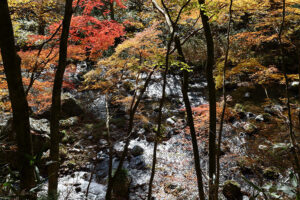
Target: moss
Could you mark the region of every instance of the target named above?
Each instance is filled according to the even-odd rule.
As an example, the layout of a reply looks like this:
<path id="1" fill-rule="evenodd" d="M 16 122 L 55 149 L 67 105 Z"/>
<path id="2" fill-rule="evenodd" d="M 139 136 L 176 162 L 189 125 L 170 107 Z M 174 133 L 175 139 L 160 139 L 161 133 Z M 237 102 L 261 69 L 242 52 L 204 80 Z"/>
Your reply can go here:
<path id="1" fill-rule="evenodd" d="M 243 194 L 242 195 L 240 184 L 233 180 L 229 180 L 225 181 L 225 182 L 223 186 L 223 192 L 224 196 L 228 199 L 235 200 L 242 200 Z"/>
<path id="2" fill-rule="evenodd" d="M 240 184 L 237 182 L 233 180 L 228 180 L 224 182 L 224 186 L 229 184 L 233 185 L 237 187 L 240 187 Z"/>
<path id="3" fill-rule="evenodd" d="M 280 171 L 275 167 L 271 166 L 273 167 L 269 167 L 263 170 L 263 176 L 266 178 L 270 179 L 274 180 L 272 179 L 277 179 L 279 176 Z"/>
<path id="4" fill-rule="evenodd" d="M 238 112 L 243 111 L 244 111 L 244 106 L 241 104 L 237 103 L 236 105 L 235 103 L 234 110 Z"/>
<path id="5" fill-rule="evenodd" d="M 123 168 L 123 170 L 122 168 L 118 174 L 116 174 L 116 183 L 118 183 L 113 186 L 113 192 L 117 200 L 118 199 L 127 199 L 129 194 L 130 179 L 128 175 L 128 170 Z M 113 174 L 115 173 L 114 171 Z"/>
<path id="6" fill-rule="evenodd" d="M 67 157 L 68 153 L 68 152 L 65 146 L 64 145 L 60 145 L 59 148 L 60 158 L 63 160 Z"/>
<path id="7" fill-rule="evenodd" d="M 127 123 L 127 119 L 125 118 L 114 118 L 116 119 L 111 119 L 111 123 L 117 126 L 117 128 L 124 128 L 125 127 Z"/>

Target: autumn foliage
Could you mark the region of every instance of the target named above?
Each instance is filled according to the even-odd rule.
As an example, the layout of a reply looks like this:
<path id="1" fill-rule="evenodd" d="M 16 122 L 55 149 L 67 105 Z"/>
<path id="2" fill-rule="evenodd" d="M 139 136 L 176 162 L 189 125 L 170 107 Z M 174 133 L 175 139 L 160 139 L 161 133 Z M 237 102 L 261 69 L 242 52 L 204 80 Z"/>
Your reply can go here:
<path id="1" fill-rule="evenodd" d="M 105 8 L 105 4 L 99 0 L 82 0 L 78 2 L 74 0 L 73 5 L 76 12 L 73 17 L 71 22 L 68 52 L 69 65 L 66 72 L 71 73 L 75 71 L 74 65 L 77 61 L 92 60 L 96 60 L 102 56 L 103 52 L 107 50 L 115 44 L 115 39 L 120 37 L 125 34 L 124 28 L 122 24 L 114 20 L 102 19 L 94 15 L 93 11 L 101 9 L 106 16 L 110 11 Z M 21 50 L 18 53 L 22 60 L 22 68 L 25 73 L 23 80 L 25 87 L 28 86 L 33 78 L 34 83 L 29 91 L 28 96 L 29 105 L 34 108 L 34 111 L 40 111 L 46 108 L 50 105 L 51 91 L 53 80 L 54 71 L 58 61 L 59 42 L 62 22 L 57 20 L 59 16 L 55 17 L 55 21 L 47 19 L 54 19 L 45 14 L 41 19 L 45 25 L 46 35 L 41 35 L 37 34 L 28 36 L 27 43 L 28 48 L 25 51 Z M 56 5 L 52 1 L 47 4 L 39 4 L 35 1 L 38 5 L 34 6 L 35 12 L 42 12 L 47 8 L 55 9 Z M 68 76 L 66 76 L 63 87 L 74 89 L 74 84 L 68 80 Z M 7 95 L 7 88 L 5 81 L 1 81 L 1 94 Z M 3 96 L 3 102 L 0 106 L 6 110 L 9 109 L 8 98 L 6 101 Z M 116 4 L 121 8 L 126 8 L 121 0 L 115 0 Z M 20 2 L 11 2 L 11 7 L 20 6 Z M 18 19 L 20 13 L 15 12 L 15 18 Z M 29 5 L 24 2 L 24 6 Z M 41 51 L 38 48 L 43 47 Z"/>

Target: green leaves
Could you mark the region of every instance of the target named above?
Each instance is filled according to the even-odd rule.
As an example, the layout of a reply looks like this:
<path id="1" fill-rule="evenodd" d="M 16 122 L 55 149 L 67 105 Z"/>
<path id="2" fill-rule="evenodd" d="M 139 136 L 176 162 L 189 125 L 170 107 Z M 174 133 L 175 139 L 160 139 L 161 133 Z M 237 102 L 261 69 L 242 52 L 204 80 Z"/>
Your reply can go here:
<path id="1" fill-rule="evenodd" d="M 190 66 L 184 62 L 178 61 L 172 61 L 171 65 L 174 66 L 176 66 L 180 68 L 180 70 L 184 71 L 184 70 L 188 72 L 192 72 L 193 71 L 191 66 Z"/>

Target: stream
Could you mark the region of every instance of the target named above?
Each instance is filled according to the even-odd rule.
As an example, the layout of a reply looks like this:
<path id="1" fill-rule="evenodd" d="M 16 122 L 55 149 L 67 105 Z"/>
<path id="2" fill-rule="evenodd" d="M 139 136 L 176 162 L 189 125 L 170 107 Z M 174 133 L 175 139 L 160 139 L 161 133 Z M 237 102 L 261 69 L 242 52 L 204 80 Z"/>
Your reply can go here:
<path id="1" fill-rule="evenodd" d="M 169 139 L 158 145 L 156 173 L 153 185 L 153 194 L 156 199 L 172 200 L 177 199 L 197 199 L 197 185 L 194 167 L 191 139 L 190 135 L 186 131 L 185 122 L 182 115 L 176 116 L 179 110 L 185 106 L 177 103 L 182 101 L 180 82 L 180 77 L 177 75 L 169 75 L 167 79 L 168 84 L 166 90 L 167 101 L 170 103 L 166 121 L 170 126 L 168 130 L 170 130 Z M 81 199 L 100 200 L 104 199 L 106 188 L 108 169 L 108 152 L 107 148 L 97 153 L 97 166 L 87 163 L 86 170 L 77 172 L 60 178 L 59 183 L 60 199 Z M 132 200 L 146 199 L 152 163 L 153 147 L 153 142 L 148 142 L 144 135 L 145 131 L 142 127 L 138 129 L 139 137 L 135 137 L 130 143 L 129 149 L 139 149 L 140 152 L 135 155 L 128 156 L 123 166 L 128 170 L 129 177 L 131 178 L 129 197 Z M 247 189 L 247 185 L 245 185 L 237 173 L 236 163 L 233 158 L 237 155 L 241 155 L 245 154 L 245 136 L 239 134 L 234 132 L 231 126 L 225 124 L 224 131 L 224 140 L 229 148 L 227 153 L 221 157 L 221 184 L 226 180 L 234 179 L 243 184 L 243 189 Z M 89 90 L 81 93 L 77 93 L 75 98 L 88 99 L 91 101 L 85 103 L 86 109 L 94 113 L 95 119 L 105 119 L 106 115 L 105 106 L 105 97 Z M 206 84 L 203 80 L 195 79 L 191 84 L 189 94 L 190 99 L 193 107 L 207 103 L 205 96 Z M 144 96 L 144 100 L 151 103 L 157 102 L 161 95 L 161 75 L 155 74 Z M 207 172 L 208 166 L 208 157 L 206 141 L 199 139 L 198 143 L 200 154 L 202 171 Z M 122 141 L 114 145 L 115 151 L 121 152 L 124 145 Z M 113 168 L 116 169 L 119 161 L 118 157 L 114 156 L 113 163 Z M 207 190 L 207 173 L 204 178 L 205 186 Z M 90 185 L 89 184 L 91 174 L 93 174 Z M 87 199 L 86 193 L 89 186 Z M 106 143 L 106 141 L 101 142 Z"/>

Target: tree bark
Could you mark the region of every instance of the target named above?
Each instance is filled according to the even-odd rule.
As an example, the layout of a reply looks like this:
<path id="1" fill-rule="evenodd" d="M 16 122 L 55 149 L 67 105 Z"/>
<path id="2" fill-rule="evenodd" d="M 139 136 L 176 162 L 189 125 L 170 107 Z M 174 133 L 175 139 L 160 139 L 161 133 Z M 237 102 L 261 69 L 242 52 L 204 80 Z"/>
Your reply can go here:
<path id="1" fill-rule="evenodd" d="M 153 70 L 153 71 L 150 72 L 137 98 L 136 102 L 135 103 L 135 98 L 133 98 L 131 105 L 129 116 L 129 123 L 126 136 L 125 144 L 120 160 L 119 164 L 115 172 L 115 174 L 112 178 L 111 176 L 111 180 L 108 184 L 105 199 L 107 200 L 111 200 L 112 198 L 112 192 L 113 186 L 116 180 L 116 176 L 117 178 L 119 174 L 120 173 L 127 154 L 128 153 L 128 149 L 130 142 L 132 130 L 134 126 L 134 119 L 136 111 L 143 96 L 150 82 L 152 76 L 156 68 L 155 66 Z"/>
<path id="2" fill-rule="evenodd" d="M 221 117 L 220 122 L 220 126 L 219 130 L 217 147 L 216 162 L 216 170 L 215 191 L 215 195 L 214 199 L 217 200 L 218 200 L 218 196 L 220 172 L 220 162 L 221 150 L 222 136 L 224 120 L 225 113 L 226 107 L 226 102 L 227 104 L 226 97 L 226 89 L 225 84 L 226 74 L 226 70 L 228 66 L 228 59 L 230 44 L 230 32 L 231 28 L 232 12 L 232 8 L 233 0 L 230 0 L 229 11 L 229 20 L 227 30 L 227 42 L 226 47 L 224 64 L 223 73 L 223 105 Z"/>
<path id="3" fill-rule="evenodd" d="M 287 74 L 287 69 L 285 59 L 285 50 L 284 46 L 282 42 L 282 35 L 285 28 L 286 5 L 286 1 L 282 0 L 282 20 L 280 28 L 278 35 L 279 45 L 280 43 L 281 55 L 281 63 L 283 67 L 285 82 L 285 89 L 287 101 L 286 105 L 288 110 L 288 118 L 289 132 L 290 140 L 292 144 L 292 152 L 294 159 L 294 163 L 295 167 L 294 168 L 295 171 L 298 176 L 298 181 L 300 177 L 300 166 L 299 153 L 299 149 L 295 135 L 293 131 L 293 127 L 292 116 L 291 112 L 290 99 L 288 91 L 289 82 Z M 300 192 L 298 188 L 297 193 L 297 195 L 300 195 Z M 299 189 L 299 185 L 298 183 L 298 187 Z"/>
<path id="4" fill-rule="evenodd" d="M 22 81 L 21 69 L 20 65 L 21 61 L 20 57 L 17 55 L 14 40 L 13 29 L 8 6 L 7 0 L 0 0 L 0 25 L 1 29 L 0 34 L 0 44 L 1 54 L 3 61 L 4 69 L 7 81 L 9 92 L 9 96 L 11 103 L 13 114 L 13 128 L 16 133 L 18 150 L 19 167 L 20 175 L 20 186 L 21 190 L 25 190 L 27 192 L 36 185 L 34 169 L 34 166 L 30 164 L 30 160 L 33 159 L 32 144 L 31 136 L 30 131 L 29 112 L 28 103 L 26 98 L 24 89 Z M 35 199 L 34 195 L 30 197 L 21 197 L 21 199 Z"/>
<path id="5" fill-rule="evenodd" d="M 59 145 L 60 141 L 59 132 L 59 123 L 61 107 L 61 93 L 63 78 L 67 63 L 67 51 L 68 39 L 70 24 L 72 16 L 72 4 L 73 0 L 66 0 L 65 9 L 62 32 L 60 42 L 59 57 L 59 61 L 56 73 L 55 74 L 54 84 L 52 94 L 51 116 L 50 119 L 50 132 L 51 140 L 50 153 L 50 157 L 52 162 L 49 167 L 49 177 L 48 194 L 50 198 L 56 198 L 57 194 L 58 179 L 59 161 Z"/>
<path id="6" fill-rule="evenodd" d="M 158 113 L 159 111 L 157 122 L 158 126 L 157 127 L 157 131 L 155 135 L 155 141 L 154 145 L 153 152 L 152 166 L 150 179 L 148 189 L 148 200 L 151 200 L 152 196 L 152 187 L 155 174 L 155 170 L 157 157 L 157 150 L 159 139 L 161 135 L 162 117 L 162 110 L 164 105 L 165 99 L 165 91 L 167 83 L 167 76 L 169 68 L 169 57 L 172 41 L 173 43 L 174 33 L 173 31 L 171 34 L 171 36 L 168 42 L 166 55 L 165 60 L 165 69 L 163 75 L 163 79 L 162 96 L 160 100 L 159 109 Z"/>
<path id="7" fill-rule="evenodd" d="M 182 90 L 183 98 L 185 106 L 187 117 L 187 123 L 190 129 L 190 133 L 192 138 L 192 142 L 194 158 L 195 169 L 197 177 L 198 191 L 199 196 L 200 200 L 205 200 L 204 188 L 203 183 L 202 176 L 202 172 L 200 164 L 199 151 L 197 141 L 196 132 L 194 124 L 193 114 L 190 102 L 188 95 L 188 91 L 189 79 L 188 71 L 184 70 L 183 71 L 183 75 Z M 182 62 L 186 63 L 184 55 L 182 49 L 180 41 L 178 37 L 179 36 L 175 36 L 175 48 L 176 48 L 179 55 L 179 60 Z"/>
<path id="8" fill-rule="evenodd" d="M 214 189 L 214 178 L 216 174 L 216 101 L 215 88 L 215 84 L 213 76 L 214 58 L 214 45 L 213 38 L 210 27 L 209 23 L 209 19 L 204 10 L 200 8 L 200 13 L 205 34 L 207 50 L 206 74 L 206 76 L 208 85 L 209 99 L 209 200 L 213 199 Z M 205 4 L 205 0 L 198 0 L 199 4 L 202 6 L 206 5 Z"/>

